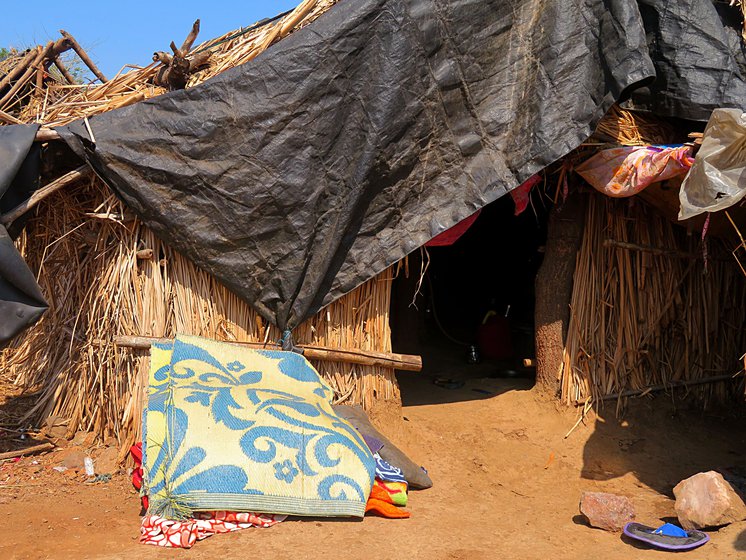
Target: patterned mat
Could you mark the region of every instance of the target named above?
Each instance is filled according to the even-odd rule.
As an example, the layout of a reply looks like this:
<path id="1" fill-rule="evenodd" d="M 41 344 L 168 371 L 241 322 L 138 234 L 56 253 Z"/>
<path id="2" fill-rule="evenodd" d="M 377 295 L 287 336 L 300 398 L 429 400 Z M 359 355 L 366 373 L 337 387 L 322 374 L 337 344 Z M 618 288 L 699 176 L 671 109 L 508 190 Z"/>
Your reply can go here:
<path id="1" fill-rule="evenodd" d="M 359 433 L 345 420 L 335 414 L 331 406 L 333 392 L 303 356 L 291 352 L 256 350 L 195 337 L 178 336 L 172 344 L 154 346 L 151 350 L 150 375 L 143 433 L 144 492 L 150 497 L 149 514 L 171 519 L 183 519 L 198 511 L 226 510 L 313 516 L 363 516 L 374 478 L 375 460 Z"/>

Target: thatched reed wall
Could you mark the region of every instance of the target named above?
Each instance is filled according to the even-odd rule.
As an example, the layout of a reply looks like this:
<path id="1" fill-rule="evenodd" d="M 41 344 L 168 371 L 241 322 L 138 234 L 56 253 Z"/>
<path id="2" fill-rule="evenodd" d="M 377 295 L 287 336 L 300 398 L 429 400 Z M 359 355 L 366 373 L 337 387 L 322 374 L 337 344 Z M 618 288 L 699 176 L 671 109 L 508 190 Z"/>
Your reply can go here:
<path id="1" fill-rule="evenodd" d="M 110 342 L 118 335 L 172 336 L 177 333 L 194 334 L 223 340 L 276 342 L 280 336 L 276 329 L 267 325 L 253 310 L 206 273 L 159 241 L 148 229 L 126 213 L 125 208 L 97 178 L 50 197 L 28 223 L 18 243 L 23 254 L 37 278 L 51 307 L 40 322 L 2 353 L 2 367 L 30 391 L 38 391 L 39 399 L 29 416 L 39 420 L 52 414 L 69 420 L 68 433 L 81 429 L 119 438 L 123 450 L 139 436 L 142 386 L 147 365 L 147 353 L 117 348 Z M 391 351 L 389 315 L 392 270 L 388 270 L 334 303 L 293 331 L 297 343 L 385 351 Z M 392 369 L 325 362 L 314 364 L 335 390 L 337 400 L 362 404 L 369 409 L 377 399 L 400 403 L 399 392 Z"/>
<path id="2" fill-rule="evenodd" d="M 730 374 L 735 376 L 742 368 L 740 359 L 746 345 L 746 281 L 731 253 L 723 248 L 715 238 L 706 238 L 707 256 L 705 260 L 701 235 L 696 231 L 689 235 L 684 228 L 671 223 L 657 211 L 638 199 L 612 199 L 593 192 L 589 201 L 582 244 L 576 262 L 570 320 L 560 378 L 562 400 L 568 403 L 590 397 L 597 402 L 605 395 L 679 381 Z M 743 396 L 742 376 L 734 380 L 698 385 L 689 389 L 707 405 L 710 401 Z M 621 247 L 606 240 L 664 249 L 665 254 Z"/>

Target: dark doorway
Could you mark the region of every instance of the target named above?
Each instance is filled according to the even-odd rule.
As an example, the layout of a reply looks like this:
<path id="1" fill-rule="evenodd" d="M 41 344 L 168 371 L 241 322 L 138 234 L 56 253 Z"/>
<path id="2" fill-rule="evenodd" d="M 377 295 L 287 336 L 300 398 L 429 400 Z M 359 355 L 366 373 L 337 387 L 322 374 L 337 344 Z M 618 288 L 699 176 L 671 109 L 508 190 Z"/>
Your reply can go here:
<path id="1" fill-rule="evenodd" d="M 402 272 L 395 280 L 392 289 L 391 321 L 393 351 L 423 356 L 423 373 L 414 375 L 443 386 L 456 388 L 466 379 L 475 377 L 520 378 L 533 381 L 534 369 L 524 366 L 523 359 L 534 359 L 534 281 L 542 259 L 546 236 L 547 208 L 535 203 L 540 196 L 533 194 L 534 203 L 518 216 L 514 216 L 515 206 L 510 196 L 504 197 L 484 208 L 474 223 L 452 246 L 430 247 L 409 256 L 408 276 Z M 427 268 L 423 278 L 421 272 L 426 264 Z"/>

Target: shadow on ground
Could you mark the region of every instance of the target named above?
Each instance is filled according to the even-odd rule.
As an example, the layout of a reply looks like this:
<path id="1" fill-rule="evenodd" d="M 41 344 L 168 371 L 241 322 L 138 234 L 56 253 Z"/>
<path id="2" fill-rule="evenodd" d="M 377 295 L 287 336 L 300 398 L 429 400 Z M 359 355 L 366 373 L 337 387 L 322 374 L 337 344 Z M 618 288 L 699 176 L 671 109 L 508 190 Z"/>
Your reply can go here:
<path id="1" fill-rule="evenodd" d="M 746 551 L 746 529 L 738 535 L 734 544 L 734 548 L 739 551 Z"/>
<path id="2" fill-rule="evenodd" d="M 632 472 L 644 484 L 663 495 L 673 498 L 673 487 L 682 480 L 699 472 L 713 470 L 720 472 L 726 477 L 743 477 L 746 472 L 746 430 L 742 419 L 734 417 L 732 409 L 721 414 L 697 412 L 690 406 L 675 406 L 669 396 L 660 395 L 656 397 L 631 401 L 623 416 L 617 416 L 613 403 L 600 410 L 583 452 L 582 478 L 592 480 L 611 480 Z"/>

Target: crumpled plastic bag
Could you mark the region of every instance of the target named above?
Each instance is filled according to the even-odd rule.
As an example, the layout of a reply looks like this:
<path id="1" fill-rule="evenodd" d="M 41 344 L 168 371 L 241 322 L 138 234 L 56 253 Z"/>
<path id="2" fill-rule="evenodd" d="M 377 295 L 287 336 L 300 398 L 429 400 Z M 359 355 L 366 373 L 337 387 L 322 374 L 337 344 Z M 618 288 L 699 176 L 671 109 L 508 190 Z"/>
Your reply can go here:
<path id="1" fill-rule="evenodd" d="M 687 173 L 693 164 L 692 147 L 685 145 L 676 146 L 634 146 L 614 148 L 601 151 L 579 165 L 575 169 L 588 183 L 601 192 L 612 197 L 627 197 L 635 195 L 653 183 L 666 180 Z"/>
<path id="2" fill-rule="evenodd" d="M 713 212 L 725 209 L 739 202 L 746 194 L 746 114 L 738 109 L 715 109 L 712 114 L 704 132 L 703 141 L 692 168 L 682 184 L 679 196 L 681 206 L 678 219 L 684 220 L 705 212 Z"/>

